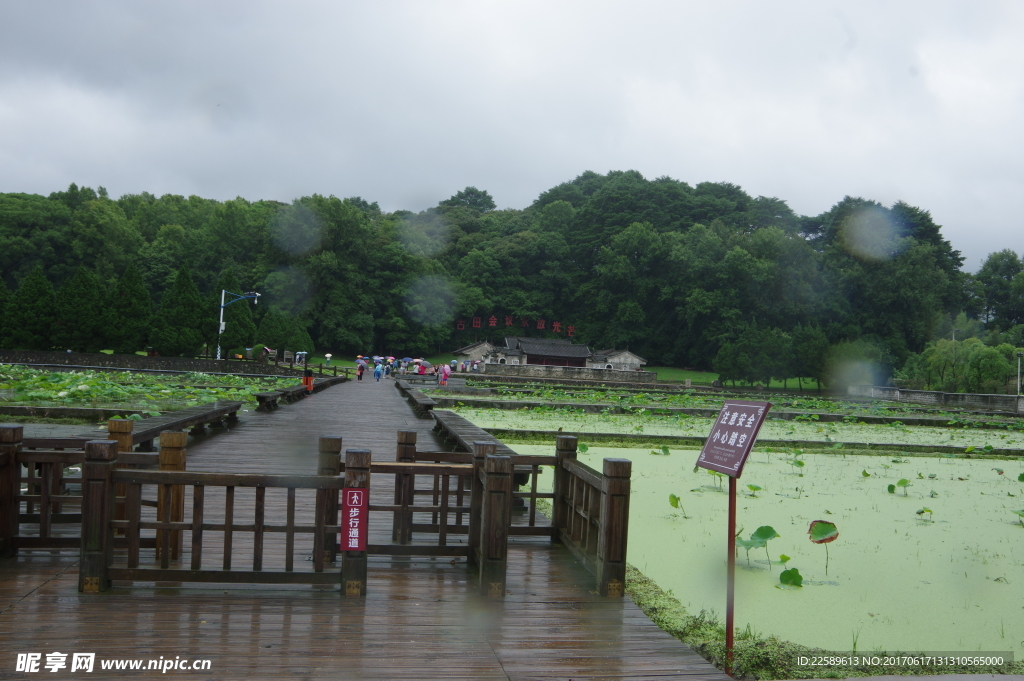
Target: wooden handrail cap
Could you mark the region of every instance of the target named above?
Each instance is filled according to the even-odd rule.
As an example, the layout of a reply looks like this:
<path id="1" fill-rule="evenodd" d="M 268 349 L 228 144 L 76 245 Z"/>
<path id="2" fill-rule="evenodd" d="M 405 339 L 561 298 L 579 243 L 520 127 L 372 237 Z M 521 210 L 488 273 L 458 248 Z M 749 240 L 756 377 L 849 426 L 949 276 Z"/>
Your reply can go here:
<path id="1" fill-rule="evenodd" d="M 318 443 L 318 451 L 322 453 L 340 453 L 342 450 L 343 440 L 341 436 L 320 436 Z"/>
<path id="2" fill-rule="evenodd" d="M 511 474 L 513 469 L 512 459 L 508 456 L 501 456 L 492 454 L 488 454 L 485 458 L 484 467 L 485 472 L 489 474 Z"/>
<path id="3" fill-rule="evenodd" d="M 23 426 L 14 424 L 4 424 L 0 426 L 0 443 L 9 444 L 20 442 L 23 438 Z"/>
<path id="4" fill-rule="evenodd" d="M 133 433 L 134 420 L 130 419 L 110 419 L 108 422 L 108 432 L 115 433 Z"/>
<path id="5" fill-rule="evenodd" d="M 371 462 L 372 454 L 371 450 L 365 449 L 348 449 L 346 452 L 345 461 L 346 469 L 357 468 L 369 468 Z"/>
<path id="6" fill-rule="evenodd" d="M 88 461 L 111 461 L 117 458 L 117 449 L 118 445 L 117 441 L 111 440 L 92 440 L 85 443 L 85 459 Z"/>
<path id="7" fill-rule="evenodd" d="M 159 438 L 160 448 L 183 448 L 187 445 L 188 433 L 184 431 L 165 431 L 160 433 Z"/>
<path id="8" fill-rule="evenodd" d="M 605 458 L 603 461 L 603 475 L 610 477 L 630 477 L 632 464 L 631 460 L 620 458 Z"/>

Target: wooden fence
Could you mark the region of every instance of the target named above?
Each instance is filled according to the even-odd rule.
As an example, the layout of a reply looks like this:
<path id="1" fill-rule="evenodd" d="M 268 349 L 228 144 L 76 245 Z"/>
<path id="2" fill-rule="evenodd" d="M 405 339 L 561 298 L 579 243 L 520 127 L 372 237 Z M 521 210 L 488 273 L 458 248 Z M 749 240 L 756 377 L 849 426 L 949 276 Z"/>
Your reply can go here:
<path id="1" fill-rule="evenodd" d="M 509 536 L 540 536 L 565 544 L 594 576 L 598 592 L 610 597 L 623 595 L 631 463 L 621 459 L 605 459 L 600 473 L 576 460 L 576 437 L 559 436 L 554 456 L 500 456 L 498 442 L 476 441 L 471 452 L 416 451 L 416 431 L 399 431 L 395 462 L 371 462 L 368 450 L 349 450 L 341 462 L 342 438 L 322 436 L 316 476 L 198 473 L 185 471 L 184 431 L 161 434 L 161 456 L 120 450 L 125 445 L 115 440 L 88 441 L 82 450 L 25 449 L 19 426 L 0 427 L 0 546 L 6 556 L 22 548 L 79 548 L 81 553 L 81 591 L 105 591 L 112 581 L 211 582 L 298 584 L 338 584 L 347 596 L 366 595 L 367 554 L 464 557 L 477 569 L 479 593 L 497 599 L 505 594 Z M 393 503 L 369 505 L 371 515 L 390 514 L 391 542 L 368 543 L 366 553 L 342 552 L 341 565 L 328 569 L 338 559 L 338 494 L 346 487 L 366 487 L 380 474 L 395 478 Z M 253 546 L 250 570 L 231 564 L 238 534 Z M 548 465 L 554 468 L 553 492 L 539 492 L 539 476 Z M 51 536 L 51 526 L 59 523 L 79 525 L 77 535 Z M 283 537 L 284 548 L 270 554 L 265 551 L 267 537 Z M 537 500 L 552 501 L 551 521 L 537 512 Z M 295 557 L 311 555 L 312 569 L 295 569 Z M 528 489 L 514 492 L 515 475 L 528 477 Z M 187 534 L 190 568 L 170 564 L 184 558 Z M 66 475 L 68 465 L 82 465 L 81 478 Z M 21 536 L 21 525 L 38 526 L 36 536 Z M 525 513 L 512 513 L 516 498 L 525 500 Z M 220 551 L 219 566 L 209 567 L 210 553 Z M 185 521 L 186 502 L 191 498 L 191 520 Z M 251 520 L 239 521 L 239 513 L 251 513 Z"/>

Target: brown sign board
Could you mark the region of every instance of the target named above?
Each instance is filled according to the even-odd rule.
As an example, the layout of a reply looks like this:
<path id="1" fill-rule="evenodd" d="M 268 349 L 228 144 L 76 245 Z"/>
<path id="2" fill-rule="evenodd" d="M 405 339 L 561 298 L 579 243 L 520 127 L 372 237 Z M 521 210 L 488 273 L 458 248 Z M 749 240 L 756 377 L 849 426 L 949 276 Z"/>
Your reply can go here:
<path id="1" fill-rule="evenodd" d="M 768 402 L 726 400 L 712 427 L 707 440 L 697 462 L 697 466 L 716 471 L 736 478 L 740 477 L 744 465 L 768 412 L 772 405 Z"/>

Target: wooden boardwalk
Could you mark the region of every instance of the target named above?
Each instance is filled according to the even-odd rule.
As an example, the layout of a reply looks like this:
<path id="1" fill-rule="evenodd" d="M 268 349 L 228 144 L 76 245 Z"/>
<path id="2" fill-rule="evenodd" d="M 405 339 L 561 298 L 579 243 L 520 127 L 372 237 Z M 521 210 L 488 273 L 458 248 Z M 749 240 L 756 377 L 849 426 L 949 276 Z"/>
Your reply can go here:
<path id="1" fill-rule="evenodd" d="M 36 678 L 14 671 L 16 653 L 69 653 L 81 652 L 97 654 L 95 678 L 119 678 L 140 672 L 100 670 L 101 660 L 138 659 L 210 659 L 210 671 L 171 671 L 191 678 L 310 679 L 663 679 L 667 678 L 728 679 L 688 648 L 653 625 L 629 599 L 602 598 L 593 593 L 593 578 L 577 565 L 567 550 L 544 539 L 514 538 L 509 547 L 508 595 L 501 601 L 478 598 L 464 559 L 370 556 L 366 599 L 340 597 L 337 587 L 201 585 L 182 588 L 177 585 L 137 584 L 88 595 L 77 592 L 77 553 L 24 551 L 18 557 L 0 561 L 0 636 L 4 642 L 0 663 L 0 678 Z M 372 449 L 374 461 L 394 461 L 397 430 L 418 430 L 419 449 L 442 450 L 431 431 L 432 421 L 418 419 L 389 379 L 337 386 L 270 413 L 242 412 L 239 426 L 191 441 L 188 451 L 189 471 L 315 474 L 318 435 L 341 435 L 345 448 Z M 390 540 L 390 523 L 382 517 L 371 522 L 371 539 Z M 390 488 L 374 479 L 374 501 L 389 502 Z M 238 534 L 233 559 L 244 563 L 249 548 Z M 239 499 L 236 519 L 250 512 Z M 211 546 L 206 553 L 219 560 L 217 549 Z M 451 542 L 465 542 L 465 536 L 453 536 Z"/>

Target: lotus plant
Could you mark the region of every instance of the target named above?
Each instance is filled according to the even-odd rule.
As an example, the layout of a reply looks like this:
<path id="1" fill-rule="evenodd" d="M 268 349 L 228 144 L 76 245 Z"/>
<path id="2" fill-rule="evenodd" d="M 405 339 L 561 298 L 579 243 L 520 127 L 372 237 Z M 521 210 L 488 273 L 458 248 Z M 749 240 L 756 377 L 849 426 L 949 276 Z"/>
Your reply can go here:
<path id="1" fill-rule="evenodd" d="M 809 537 L 812 542 L 816 544 L 824 544 L 826 549 L 826 556 L 825 573 L 827 577 L 829 557 L 827 544 L 835 540 L 839 535 L 836 525 L 830 522 L 822 520 L 815 520 L 810 523 L 808 531 Z"/>

